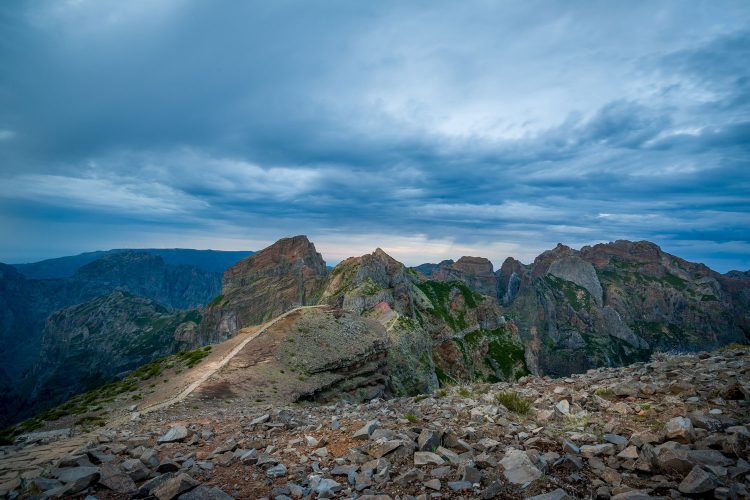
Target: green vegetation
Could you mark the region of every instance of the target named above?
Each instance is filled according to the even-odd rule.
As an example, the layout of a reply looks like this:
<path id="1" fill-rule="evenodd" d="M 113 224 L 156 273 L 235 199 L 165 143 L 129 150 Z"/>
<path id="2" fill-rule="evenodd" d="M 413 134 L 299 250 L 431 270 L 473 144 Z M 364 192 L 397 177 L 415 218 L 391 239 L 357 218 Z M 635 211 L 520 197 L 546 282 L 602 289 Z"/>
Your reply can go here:
<path id="1" fill-rule="evenodd" d="M 451 295 L 454 289 L 462 294 L 467 308 L 474 309 L 486 299 L 480 294 L 471 290 L 465 283 L 458 281 L 439 282 L 439 281 L 428 280 L 416 285 L 430 301 L 432 313 L 444 321 L 455 331 L 459 331 L 464 329 L 468 326 L 466 321 L 464 312 L 460 311 L 454 315 L 450 309 L 451 299 Z"/>
<path id="2" fill-rule="evenodd" d="M 218 306 L 224 299 L 224 294 L 220 294 L 214 298 L 208 303 L 208 307 Z"/>
<path id="3" fill-rule="evenodd" d="M 189 351 L 183 351 L 171 356 L 160 358 L 143 365 L 129 374 L 125 378 L 107 383 L 85 393 L 77 395 L 57 407 L 48 409 L 27 420 L 0 430 L 0 445 L 11 444 L 18 435 L 42 428 L 45 422 L 55 421 L 67 416 L 101 412 L 104 404 L 112 402 L 119 396 L 137 391 L 141 382 L 159 377 L 166 368 L 183 367 L 192 368 L 210 353 L 211 345 Z M 75 425 L 85 426 L 89 424 L 100 425 L 99 420 L 103 421 L 101 415 L 85 415 L 76 421 Z M 139 392 L 130 396 L 130 400 L 138 400 L 143 397 Z"/>
<path id="4" fill-rule="evenodd" d="M 382 289 L 378 284 L 374 282 L 371 278 L 367 277 L 353 290 L 351 294 L 358 295 L 370 296 L 378 294 Z"/>
<path id="5" fill-rule="evenodd" d="M 512 412 L 522 415 L 528 414 L 531 409 L 531 403 L 525 400 L 516 392 L 503 392 L 496 395 L 496 401 Z"/>
<path id="6" fill-rule="evenodd" d="M 454 385 L 458 382 L 454 378 L 447 374 L 441 369 L 437 366 L 435 366 L 435 373 L 439 383 L 441 387 L 450 385 Z"/>
<path id="7" fill-rule="evenodd" d="M 184 351 L 178 352 L 175 356 L 182 361 L 187 368 L 191 368 L 200 363 L 203 359 L 209 355 L 211 350 L 211 346 L 207 346 L 204 348 L 200 348 L 190 351 Z"/>
<path id="8" fill-rule="evenodd" d="M 593 306 L 593 300 L 588 290 L 574 283 L 552 275 L 548 274 L 543 279 L 552 289 L 561 292 L 569 304 L 577 311 L 584 310 L 591 311 Z"/>
<path id="9" fill-rule="evenodd" d="M 415 424 L 421 421 L 421 419 L 412 413 L 407 413 L 404 417 L 405 419 L 411 423 Z"/>
<path id="10" fill-rule="evenodd" d="M 505 325 L 493 330 L 480 329 L 467 334 L 464 339 L 472 351 L 476 351 L 482 341 L 486 339 L 488 347 L 488 353 L 484 360 L 486 366 L 494 372 L 497 366 L 506 380 L 515 379 L 530 373 L 526 364 L 523 345 L 514 340 L 512 334 Z M 489 377 L 488 382 L 499 382 L 498 378 L 493 375 Z"/>

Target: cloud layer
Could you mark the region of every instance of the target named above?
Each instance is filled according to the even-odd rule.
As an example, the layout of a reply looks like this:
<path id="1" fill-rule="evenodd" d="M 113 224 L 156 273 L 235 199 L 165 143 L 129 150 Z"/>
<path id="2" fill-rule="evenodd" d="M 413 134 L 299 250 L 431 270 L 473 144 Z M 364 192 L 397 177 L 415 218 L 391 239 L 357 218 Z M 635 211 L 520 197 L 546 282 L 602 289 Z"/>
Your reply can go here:
<path id="1" fill-rule="evenodd" d="M 694 2 L 688 10 L 678 1 L 608 3 L 574 2 L 302 2 L 80 1 L 12 3 L 0 5 L 0 157 L 0 232 L 0 261 L 22 261 L 106 247 L 168 246 L 257 249 L 286 234 L 307 233 L 331 262 L 381 246 L 410 264 L 469 254 L 489 256 L 497 265 L 509 254 L 526 261 L 560 241 L 575 246 L 622 238 L 654 240 L 670 252 L 722 269 L 750 268 L 750 9 L 746 2 Z"/>

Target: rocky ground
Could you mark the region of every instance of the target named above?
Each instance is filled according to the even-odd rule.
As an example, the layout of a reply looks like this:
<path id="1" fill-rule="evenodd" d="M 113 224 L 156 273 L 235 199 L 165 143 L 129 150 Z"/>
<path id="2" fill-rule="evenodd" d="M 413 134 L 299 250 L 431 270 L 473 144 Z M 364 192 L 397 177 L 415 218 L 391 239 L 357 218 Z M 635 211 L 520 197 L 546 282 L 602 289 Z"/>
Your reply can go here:
<path id="1" fill-rule="evenodd" d="M 664 497 L 747 498 L 750 477 L 750 352 L 743 347 L 687 356 L 656 355 L 651 361 L 617 369 L 600 369 L 563 379 L 526 377 L 517 382 L 453 387 L 428 395 L 356 404 L 270 406 L 247 400 L 192 400 L 83 436 L 52 435 L 24 437 L 26 442 L 3 448 L 0 454 L 0 494 L 8 498 L 79 498 L 118 499 L 138 496 L 163 499 L 286 498 L 545 498 L 609 498 L 626 499 Z M 13 465 L 22 455 L 36 461 L 37 468 L 14 478 Z M 69 454 L 52 463 L 43 463 L 54 446 Z M 72 442 L 84 444 L 68 453 Z"/>

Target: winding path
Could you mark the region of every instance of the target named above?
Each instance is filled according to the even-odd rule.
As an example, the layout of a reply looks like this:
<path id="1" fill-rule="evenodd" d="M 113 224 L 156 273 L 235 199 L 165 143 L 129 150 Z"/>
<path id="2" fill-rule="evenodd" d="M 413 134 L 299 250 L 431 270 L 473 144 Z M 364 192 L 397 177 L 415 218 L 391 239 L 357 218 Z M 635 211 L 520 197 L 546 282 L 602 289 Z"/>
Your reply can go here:
<path id="1" fill-rule="evenodd" d="M 159 403 L 156 403 L 138 410 L 142 414 L 147 413 L 168 407 L 183 400 L 187 397 L 228 363 L 240 352 L 243 350 L 248 343 L 264 333 L 279 321 L 296 312 L 307 309 L 321 308 L 330 307 L 326 305 L 314 305 L 312 306 L 298 306 L 278 316 L 261 326 L 258 331 L 250 335 L 235 347 L 223 358 L 184 389 L 176 395 Z"/>

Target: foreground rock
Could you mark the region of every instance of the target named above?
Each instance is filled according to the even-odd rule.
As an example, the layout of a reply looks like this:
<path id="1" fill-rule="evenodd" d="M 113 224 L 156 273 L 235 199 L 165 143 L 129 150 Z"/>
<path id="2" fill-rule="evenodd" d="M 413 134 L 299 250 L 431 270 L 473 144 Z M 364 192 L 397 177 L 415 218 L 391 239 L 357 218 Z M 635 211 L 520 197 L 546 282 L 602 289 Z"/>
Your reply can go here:
<path id="1" fill-rule="evenodd" d="M 656 355 L 651 361 L 619 369 L 600 369 L 563 379 L 526 377 L 518 382 L 450 387 L 432 395 L 357 403 L 301 404 L 281 407 L 244 399 L 197 399 L 94 433 L 81 448 L 32 474 L 8 474 L 13 453 L 64 445 L 64 440 L 47 445 L 34 443 L 3 449 L 9 462 L 0 461 L 4 474 L 0 491 L 11 497 L 41 492 L 49 496 L 110 498 L 147 497 L 162 499 L 293 498 L 427 499 L 435 493 L 444 498 L 534 498 L 538 500 L 560 500 L 570 498 L 624 499 L 645 498 L 748 498 L 750 481 L 750 354 L 745 347 L 687 356 Z"/>

